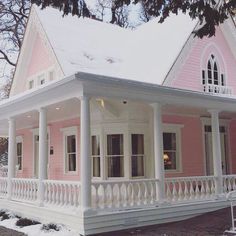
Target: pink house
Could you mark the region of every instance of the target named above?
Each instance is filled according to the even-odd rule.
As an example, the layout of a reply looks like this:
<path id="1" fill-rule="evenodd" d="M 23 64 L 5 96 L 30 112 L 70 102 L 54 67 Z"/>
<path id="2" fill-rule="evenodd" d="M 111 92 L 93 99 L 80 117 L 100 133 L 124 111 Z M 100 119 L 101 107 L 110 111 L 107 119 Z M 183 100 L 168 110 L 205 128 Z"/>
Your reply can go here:
<path id="1" fill-rule="evenodd" d="M 199 27 L 197 22 L 191 21 L 187 15 L 170 16 L 163 25 L 154 20 L 137 28 L 133 31 L 97 21 L 69 16 L 62 18 L 58 10 L 47 8 L 44 12 L 33 6 L 29 19 L 11 90 L 10 98 L 0 102 L 0 135 L 9 137 L 8 166 L 7 177 L 0 177 L 0 202 L 6 208 L 30 217 L 45 221 L 53 221 L 66 224 L 76 229 L 83 235 L 167 222 L 179 220 L 228 206 L 226 193 L 236 189 L 236 113 L 236 32 L 234 22 L 230 19 L 218 27 L 215 37 L 201 39 L 194 37 L 194 31 Z"/>

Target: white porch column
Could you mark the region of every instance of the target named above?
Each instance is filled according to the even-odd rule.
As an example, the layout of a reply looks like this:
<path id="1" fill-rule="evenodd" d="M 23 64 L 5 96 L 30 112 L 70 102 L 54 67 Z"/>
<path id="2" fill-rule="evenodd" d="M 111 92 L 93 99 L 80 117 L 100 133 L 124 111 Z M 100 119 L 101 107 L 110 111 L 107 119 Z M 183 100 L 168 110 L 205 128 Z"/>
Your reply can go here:
<path id="1" fill-rule="evenodd" d="M 81 206 L 84 212 L 91 208 L 91 165 L 90 144 L 90 111 L 89 98 L 87 97 L 83 97 L 81 98 L 80 99 L 81 104 L 80 121 L 80 140 L 81 144 L 80 146 L 81 150 L 80 151 L 80 169 L 81 177 L 80 175 L 81 187 Z"/>
<path id="2" fill-rule="evenodd" d="M 15 120 L 14 118 L 10 118 L 9 121 L 9 131 L 8 150 L 8 169 L 7 194 L 7 198 L 10 200 L 12 196 L 12 178 L 16 177 L 15 176 L 16 157 L 16 125 Z"/>
<path id="3" fill-rule="evenodd" d="M 223 186 L 222 167 L 221 148 L 220 136 L 219 125 L 219 111 L 217 110 L 209 110 L 210 114 L 211 112 L 211 116 L 212 136 L 212 148 L 213 158 L 214 176 L 216 177 L 215 186 L 216 189 L 215 190 L 216 194 L 222 194 L 223 192 Z"/>
<path id="4" fill-rule="evenodd" d="M 163 151 L 163 134 L 162 121 L 162 117 L 161 104 L 157 103 L 153 104 L 152 103 L 153 111 L 153 115 L 154 143 L 154 147 L 155 167 L 155 178 L 159 180 L 158 184 L 157 185 L 157 197 L 160 202 L 163 202 L 165 198 L 165 174 L 164 170 Z"/>
<path id="5" fill-rule="evenodd" d="M 47 117 L 46 109 L 44 108 L 40 108 L 39 111 L 39 164 L 38 179 L 39 183 L 38 192 L 38 197 L 39 205 L 42 206 L 43 206 L 44 196 L 44 188 L 43 179 L 44 181 L 47 177 L 47 158 L 48 154 L 47 141 Z"/>

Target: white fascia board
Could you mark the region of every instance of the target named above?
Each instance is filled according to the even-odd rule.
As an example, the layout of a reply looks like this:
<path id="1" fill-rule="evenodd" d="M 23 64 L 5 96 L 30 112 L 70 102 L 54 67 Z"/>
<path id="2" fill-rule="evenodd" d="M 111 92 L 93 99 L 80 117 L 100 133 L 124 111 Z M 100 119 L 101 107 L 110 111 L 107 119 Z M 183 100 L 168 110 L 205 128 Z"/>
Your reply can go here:
<path id="1" fill-rule="evenodd" d="M 128 99 L 138 101 L 144 101 L 148 103 L 152 103 L 159 102 L 163 104 L 183 105 L 191 107 L 194 107 L 210 109 L 218 109 L 224 111 L 236 111 L 236 97 L 223 97 L 206 94 L 200 92 L 188 90 L 169 87 L 153 84 L 142 82 L 137 82 L 129 80 L 119 78 L 109 77 L 97 75 L 86 73 L 77 73 L 77 79 L 83 81 L 84 94 L 91 96 L 111 97 L 119 99 Z"/>
<path id="2" fill-rule="evenodd" d="M 37 110 L 41 107 L 45 107 L 49 105 L 55 104 L 55 103 L 67 100 L 71 98 L 78 97 L 78 98 L 82 96 L 83 90 L 81 83 L 76 80 L 74 76 L 70 76 L 70 77 L 60 80 L 46 84 L 40 88 L 32 90 L 27 91 L 23 93 L 2 101 L 0 103 L 0 120 L 21 114 L 33 110 Z"/>

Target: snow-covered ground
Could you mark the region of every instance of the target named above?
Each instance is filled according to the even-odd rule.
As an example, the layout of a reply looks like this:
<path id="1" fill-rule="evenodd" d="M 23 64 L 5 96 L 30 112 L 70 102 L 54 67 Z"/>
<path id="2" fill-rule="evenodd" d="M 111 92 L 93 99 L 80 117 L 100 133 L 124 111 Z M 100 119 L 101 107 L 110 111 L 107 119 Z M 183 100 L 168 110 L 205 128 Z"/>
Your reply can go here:
<path id="1" fill-rule="evenodd" d="M 11 217 L 12 218 L 1 221 L 0 219 L 0 226 L 3 226 L 7 228 L 12 229 L 17 231 L 22 232 L 29 236 L 79 236 L 79 233 L 66 227 L 62 225 L 58 225 L 59 231 L 51 230 L 42 230 L 42 228 L 43 224 L 40 224 L 22 227 L 16 226 L 16 222 L 18 221 L 18 218 L 15 217 L 14 214 L 10 213 Z"/>

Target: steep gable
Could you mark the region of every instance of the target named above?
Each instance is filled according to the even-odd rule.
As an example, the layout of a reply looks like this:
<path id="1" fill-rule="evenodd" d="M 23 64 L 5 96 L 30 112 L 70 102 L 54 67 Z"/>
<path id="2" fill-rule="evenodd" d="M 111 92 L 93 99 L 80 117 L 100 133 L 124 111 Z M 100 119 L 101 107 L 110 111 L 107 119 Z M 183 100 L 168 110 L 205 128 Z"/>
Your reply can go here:
<path id="1" fill-rule="evenodd" d="M 29 90 L 30 86 L 29 84 L 31 80 L 34 80 L 34 84 L 33 88 L 40 85 L 39 77 L 42 76 L 45 78 L 45 82 L 50 80 L 50 72 L 53 73 L 53 79 L 58 79 L 64 76 L 56 57 L 45 33 L 34 9 L 32 7 L 26 30 L 21 50 L 19 55 L 11 89 L 10 96 L 16 95 L 28 90 Z"/>
<path id="2" fill-rule="evenodd" d="M 216 32 L 216 36 L 210 38 L 206 38 L 201 39 L 197 38 L 193 38 L 191 47 L 185 53 L 185 57 L 179 69 L 173 76 L 171 79 L 165 81 L 164 85 L 173 87 L 199 91 L 203 92 L 204 88 L 202 71 L 204 70 L 205 76 L 207 76 L 207 64 L 212 55 L 217 63 L 219 74 L 219 80 L 222 73 L 225 78 L 225 86 L 227 86 L 234 96 L 236 93 L 236 61 L 231 49 L 220 27 L 218 27 Z M 226 32 L 229 37 L 233 37 L 232 32 Z"/>

